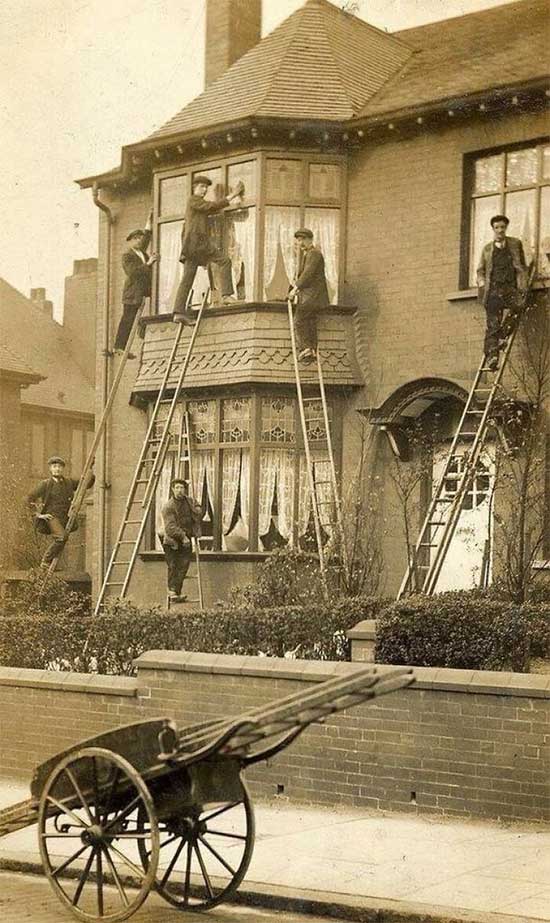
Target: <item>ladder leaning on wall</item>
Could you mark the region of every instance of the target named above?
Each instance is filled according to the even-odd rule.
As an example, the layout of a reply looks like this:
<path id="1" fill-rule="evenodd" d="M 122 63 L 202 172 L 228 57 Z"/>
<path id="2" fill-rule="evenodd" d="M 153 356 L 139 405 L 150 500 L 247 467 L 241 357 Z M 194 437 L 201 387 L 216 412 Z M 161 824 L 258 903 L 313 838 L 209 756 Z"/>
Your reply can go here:
<path id="1" fill-rule="evenodd" d="M 172 441 L 172 425 L 193 351 L 203 312 L 210 294 L 208 289 L 204 295 L 190 338 L 175 388 L 169 384 L 171 373 L 180 360 L 177 355 L 184 324 L 178 324 L 162 381 L 130 487 L 122 519 L 94 610 L 95 616 L 99 613 L 107 597 L 124 598 L 128 589 L 166 456 Z M 195 556 L 200 568 L 198 547 L 195 543 Z M 180 440 L 180 455 L 184 454 Z M 202 588 L 200 596 L 202 606 Z"/>
<path id="2" fill-rule="evenodd" d="M 529 302 L 534 274 L 533 267 L 530 272 L 527 289 L 517 312 L 516 321 L 508 332 L 498 367 L 494 370 L 488 367 L 488 356 L 484 355 L 478 368 L 441 474 L 433 494 L 415 546 L 412 550 L 407 570 L 396 598 L 415 592 L 431 595 L 436 591 L 437 583 L 462 511 L 466 497 L 475 477 L 489 430 L 494 424 L 492 412 L 521 319 Z M 455 482 L 454 495 L 449 498 L 446 489 L 451 469 L 458 462 L 465 461 Z M 466 440 L 471 442 L 468 452 L 463 456 L 458 456 L 458 444 Z"/>
<path id="3" fill-rule="evenodd" d="M 319 389 L 319 396 L 304 398 L 294 326 L 292 302 L 289 298 L 287 302 L 292 353 L 301 427 L 304 449 L 309 491 L 319 563 L 325 594 L 328 594 L 327 571 L 327 557 L 322 535 L 323 523 L 329 525 L 337 541 L 336 546 L 344 564 L 346 559 L 346 550 L 342 506 L 335 465 L 330 422 L 320 354 L 320 350 L 316 350 L 316 359 Z M 310 430 L 314 423 L 322 426 L 326 435 L 326 452 L 322 458 L 313 458 L 310 442 Z M 315 469 L 326 470 L 328 464 L 329 478 L 325 472 L 321 478 L 317 476 Z M 330 519 L 322 515 L 323 508 L 329 508 Z"/>
<path id="4" fill-rule="evenodd" d="M 69 509 L 67 523 L 64 530 L 64 541 L 66 542 L 71 533 L 80 513 L 87 492 L 90 477 L 98 447 L 103 436 L 110 416 L 115 398 L 118 391 L 146 303 L 148 299 L 144 297 L 136 314 L 123 352 L 98 424 L 76 489 Z M 40 589 L 40 595 L 44 594 L 49 579 L 56 569 L 60 558 L 54 558 L 45 572 Z"/>

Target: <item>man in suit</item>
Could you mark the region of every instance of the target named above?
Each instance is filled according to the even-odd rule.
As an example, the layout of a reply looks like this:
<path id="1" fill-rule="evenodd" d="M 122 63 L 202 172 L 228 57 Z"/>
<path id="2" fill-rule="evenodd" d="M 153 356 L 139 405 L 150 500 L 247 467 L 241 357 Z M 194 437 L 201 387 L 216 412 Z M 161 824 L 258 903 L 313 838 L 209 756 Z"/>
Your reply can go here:
<path id="1" fill-rule="evenodd" d="M 521 240 L 507 236 L 508 218 L 500 214 L 492 217 L 490 223 L 493 230 L 493 241 L 483 247 L 477 271 L 477 279 L 479 298 L 486 310 L 486 327 L 484 350 L 488 367 L 492 370 L 497 370 L 501 341 L 508 336 L 517 320 L 520 307 L 520 300 L 527 287 L 527 269 Z M 506 311 L 506 320 L 502 323 Z"/>
<path id="2" fill-rule="evenodd" d="M 146 228 L 145 230 L 139 229 L 133 231 L 125 238 L 132 246 L 122 255 L 122 265 L 126 277 L 122 295 L 123 311 L 118 327 L 114 345 L 114 352 L 119 354 L 124 351 L 137 313 L 142 303 L 143 299 L 151 295 L 151 283 L 152 267 L 159 257 L 155 254 L 148 255 L 146 251 L 149 244 L 151 235 L 150 230 Z"/>
<path id="3" fill-rule="evenodd" d="M 35 508 L 40 504 L 40 512 L 35 515 L 38 529 L 42 534 L 49 534 L 53 536 L 53 540 L 44 553 L 40 567 L 47 568 L 53 560 L 59 557 L 67 540 L 66 529 L 69 511 L 74 494 L 79 484 L 78 480 L 64 477 L 65 460 L 59 456 L 52 456 L 48 461 L 48 466 L 50 470 L 50 477 L 42 480 L 34 490 L 28 495 L 27 500 L 28 505 Z M 87 489 L 93 486 L 95 478 L 91 472 L 87 485 Z M 76 527 L 70 531 L 75 531 Z"/>
<path id="4" fill-rule="evenodd" d="M 207 201 L 205 197 L 211 181 L 208 176 L 196 175 L 193 182 L 193 192 L 187 203 L 180 260 L 184 265 L 184 272 L 177 293 L 174 307 L 173 320 L 188 325 L 193 325 L 194 321 L 190 310 L 186 310 L 188 297 L 199 265 L 208 267 L 212 286 L 221 292 L 222 303 L 231 303 L 233 299 L 233 284 L 231 270 L 231 259 L 221 254 L 213 238 L 209 224 L 209 218 L 220 212 L 235 200 L 241 198 L 245 187 L 241 181 L 233 194 L 215 201 Z"/>
<path id="5" fill-rule="evenodd" d="M 317 344 L 317 312 L 330 304 L 326 278 L 324 257 L 320 250 L 314 246 L 312 231 L 306 228 L 296 230 L 294 236 L 298 243 L 300 251 L 298 273 L 294 284 L 289 293 L 289 297 L 297 299 L 294 322 L 298 353 L 299 361 L 310 361 L 316 356 Z"/>
<path id="6" fill-rule="evenodd" d="M 164 533 L 160 535 L 167 565 L 168 595 L 171 602 L 184 602 L 187 597 L 181 595 L 182 586 L 190 565 L 192 555 L 191 538 L 200 535 L 202 512 L 200 504 L 188 496 L 188 483 L 183 479 L 177 478 L 172 481 L 169 499 L 162 509 L 162 517 L 164 525 Z"/>

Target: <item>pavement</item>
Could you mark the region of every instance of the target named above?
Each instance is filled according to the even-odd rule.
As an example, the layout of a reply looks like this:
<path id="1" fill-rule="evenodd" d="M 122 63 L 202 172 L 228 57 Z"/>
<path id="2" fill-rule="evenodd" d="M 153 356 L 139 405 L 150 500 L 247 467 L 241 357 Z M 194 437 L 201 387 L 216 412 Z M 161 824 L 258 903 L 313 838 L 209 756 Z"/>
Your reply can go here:
<path id="1" fill-rule="evenodd" d="M 248 910 L 253 906 L 268 908 L 276 914 L 284 910 L 283 919 L 293 919 L 287 914 L 307 912 L 322 917 L 361 921 L 414 921 L 420 923 L 527 923 L 550 920 L 550 830 L 547 825 L 514 824 L 376 812 L 297 805 L 284 800 L 255 803 L 256 841 L 252 862 L 238 895 Z M 0 840 L 0 869 L 26 872 L 40 870 L 35 826 L 10 834 Z M 27 788 L 16 782 L 0 782 L 0 808 L 28 797 Z M 143 921 L 169 921 L 175 914 L 165 905 L 165 915 L 155 916 L 158 897 L 152 894 L 147 902 L 151 915 L 143 915 Z M 218 920 L 218 908 L 202 919 Z M 243 906 L 237 919 L 247 920 Z"/>

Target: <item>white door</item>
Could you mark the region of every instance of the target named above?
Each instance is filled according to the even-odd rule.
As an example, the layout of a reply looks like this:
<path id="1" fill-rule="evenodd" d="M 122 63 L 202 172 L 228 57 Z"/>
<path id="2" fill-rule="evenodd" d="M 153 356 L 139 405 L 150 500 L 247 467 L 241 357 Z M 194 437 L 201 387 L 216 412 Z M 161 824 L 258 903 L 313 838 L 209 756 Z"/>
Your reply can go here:
<path id="1" fill-rule="evenodd" d="M 494 485 L 495 463 L 494 446 L 486 446 L 478 463 L 476 476 L 465 498 L 457 526 L 447 552 L 436 586 L 437 592 L 454 589 L 468 589 L 480 585 L 484 567 L 488 567 L 489 579 L 491 574 L 492 506 L 492 494 Z M 452 497 L 456 491 L 457 484 L 464 466 L 464 457 L 470 446 L 464 445 L 456 448 L 457 455 L 450 468 L 445 483 L 444 496 Z M 448 447 L 440 449 L 434 456 L 433 473 L 434 490 L 440 479 L 448 452 Z M 436 542 L 438 538 L 437 532 L 433 538 Z"/>

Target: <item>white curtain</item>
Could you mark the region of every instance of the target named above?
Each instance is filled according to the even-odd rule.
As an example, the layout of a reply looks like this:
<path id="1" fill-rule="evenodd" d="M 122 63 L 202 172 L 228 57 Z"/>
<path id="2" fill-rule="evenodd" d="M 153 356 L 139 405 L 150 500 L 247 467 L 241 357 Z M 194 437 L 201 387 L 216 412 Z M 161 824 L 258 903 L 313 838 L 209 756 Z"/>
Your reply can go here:
<path id="1" fill-rule="evenodd" d="M 527 265 L 532 261 L 534 255 L 536 191 L 532 189 L 507 194 L 505 207 L 507 216 L 510 221 L 508 232 L 511 236 L 519 237 L 522 241 Z"/>
<path id="2" fill-rule="evenodd" d="M 241 517 L 248 536 L 249 532 L 249 499 L 250 477 L 250 453 L 248 449 L 243 449 L 241 452 L 241 469 L 240 490 L 241 512 Z"/>
<path id="3" fill-rule="evenodd" d="M 331 473 L 329 460 L 324 460 L 312 458 L 315 487 L 320 523 L 327 535 L 332 536 L 335 514 L 332 489 L 330 481 Z M 312 509 L 311 495 L 305 455 L 301 455 L 300 462 L 299 507 L 298 517 L 299 535 L 303 536 L 306 532 Z"/>
<path id="4" fill-rule="evenodd" d="M 305 210 L 305 225 L 313 231 L 315 243 L 321 251 L 325 260 L 325 269 L 329 293 L 330 303 L 336 303 L 338 296 L 339 262 L 339 229 L 340 213 L 339 209 L 317 208 L 311 208 Z"/>
<path id="5" fill-rule="evenodd" d="M 274 496 L 275 484 L 277 479 L 279 458 L 280 452 L 278 449 L 266 449 L 261 450 L 260 459 L 259 511 L 259 526 L 258 531 L 260 536 L 265 535 L 269 529 Z"/>
<path id="6" fill-rule="evenodd" d="M 264 289 L 267 290 L 273 281 L 279 248 L 283 256 L 283 260 L 289 283 L 293 280 L 296 271 L 294 233 L 300 225 L 300 209 L 296 207 L 282 206 L 268 206 L 265 211 L 264 275 Z"/>
<path id="7" fill-rule="evenodd" d="M 294 476 L 294 452 L 279 448 L 266 448 L 261 450 L 260 459 L 259 516 L 259 536 L 265 535 L 269 530 L 275 490 L 277 491 L 277 527 L 279 532 L 284 539 L 291 542 L 293 530 Z"/>
<path id="8" fill-rule="evenodd" d="M 162 517 L 162 508 L 169 499 L 171 482 L 174 476 L 175 453 L 169 452 L 166 457 L 160 475 L 159 480 L 155 494 L 155 526 L 154 547 L 158 549 L 162 548 L 161 544 L 158 538 L 158 533 L 164 533 L 164 525 Z"/>
<path id="9" fill-rule="evenodd" d="M 225 449 L 223 454 L 222 513 L 222 549 L 229 551 L 243 551 L 247 549 L 249 541 L 249 495 L 250 472 L 249 466 L 250 458 L 249 449 Z M 238 520 L 230 531 L 238 496 L 240 496 L 240 515 Z"/>
<path id="10" fill-rule="evenodd" d="M 193 450 L 192 457 L 193 492 L 197 501 L 201 503 L 204 481 L 206 476 L 207 493 L 210 506 L 214 509 L 214 450 Z"/>
<path id="11" fill-rule="evenodd" d="M 173 311 L 177 291 L 183 268 L 179 260 L 181 249 L 181 235 L 183 224 L 182 220 L 160 224 L 160 249 L 159 272 L 159 293 L 158 304 L 159 312 L 164 313 Z"/>
<path id="12" fill-rule="evenodd" d="M 232 265 L 233 281 L 235 293 L 244 268 L 245 294 L 246 301 L 252 301 L 254 296 L 255 237 L 256 224 L 255 220 L 256 210 L 251 208 L 244 213 L 233 214 L 230 218 L 228 252 Z"/>

